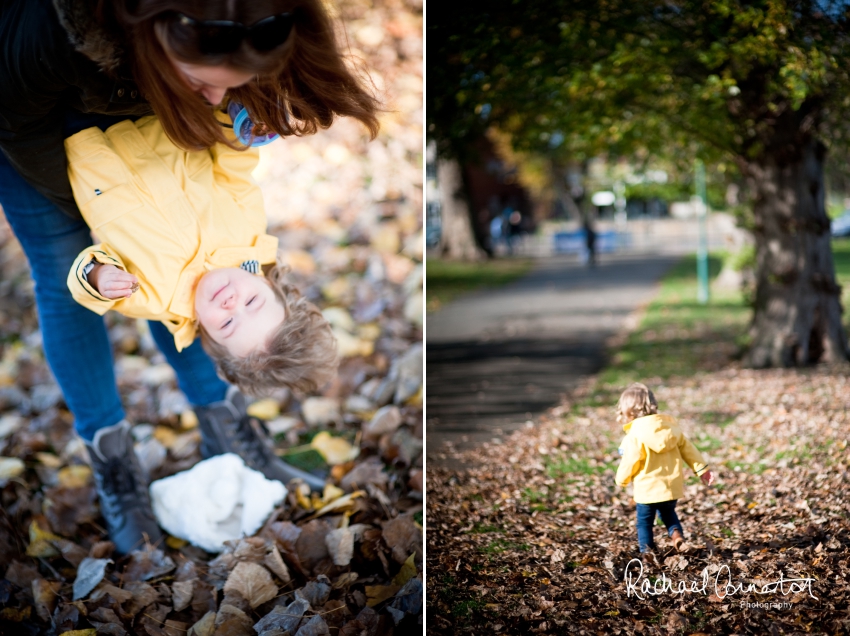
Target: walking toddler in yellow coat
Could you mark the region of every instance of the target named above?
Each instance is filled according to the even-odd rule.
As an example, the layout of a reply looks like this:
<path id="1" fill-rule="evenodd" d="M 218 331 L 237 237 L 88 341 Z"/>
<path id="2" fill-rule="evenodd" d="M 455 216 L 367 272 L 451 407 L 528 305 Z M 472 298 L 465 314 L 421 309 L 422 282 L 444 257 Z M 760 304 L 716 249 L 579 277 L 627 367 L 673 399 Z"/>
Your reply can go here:
<path id="1" fill-rule="evenodd" d="M 640 553 L 648 553 L 655 549 L 652 527 L 657 513 L 660 517 L 677 550 L 685 549 L 683 530 L 675 509 L 677 501 L 684 493 L 684 464 L 689 465 L 707 487 L 713 483 L 713 476 L 700 452 L 684 435 L 674 417 L 658 413 L 657 401 L 651 390 L 641 383 L 634 383 L 623 392 L 617 404 L 617 421 L 625 423 L 623 427 L 627 434 L 622 443 L 622 459 L 616 475 L 616 483 L 621 486 L 634 482 L 634 499 L 637 505 L 637 530 Z"/>
<path id="2" fill-rule="evenodd" d="M 259 393 L 282 385 L 312 391 L 329 379 L 335 370 L 336 346 L 331 330 L 321 313 L 284 280 L 285 269 L 276 266 L 278 239 L 266 233 L 266 220 L 261 192 L 250 176 L 259 159 L 256 149 L 236 149 L 220 142 L 207 151 L 186 152 L 173 144 L 155 116 L 122 122 L 104 131 L 92 127 L 66 139 L 70 183 L 81 212 L 100 242 L 80 253 L 68 274 L 68 285 L 76 301 L 99 314 L 113 309 L 128 316 L 161 321 L 174 336 L 177 351 L 189 346 L 199 333 L 204 347 L 215 361 L 222 377 L 249 393 Z"/>

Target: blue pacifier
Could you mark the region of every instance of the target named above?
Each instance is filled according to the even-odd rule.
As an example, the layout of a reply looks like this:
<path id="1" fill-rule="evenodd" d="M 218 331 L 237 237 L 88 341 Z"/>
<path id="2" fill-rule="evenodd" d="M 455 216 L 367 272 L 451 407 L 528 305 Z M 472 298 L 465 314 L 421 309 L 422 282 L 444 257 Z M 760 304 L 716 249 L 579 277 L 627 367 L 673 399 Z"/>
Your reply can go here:
<path id="1" fill-rule="evenodd" d="M 272 132 L 262 135 L 252 137 L 254 122 L 250 120 L 247 109 L 241 104 L 236 102 L 231 101 L 227 107 L 227 111 L 233 122 L 234 131 L 239 141 L 246 146 L 257 147 L 266 145 L 280 137 L 277 133 Z"/>

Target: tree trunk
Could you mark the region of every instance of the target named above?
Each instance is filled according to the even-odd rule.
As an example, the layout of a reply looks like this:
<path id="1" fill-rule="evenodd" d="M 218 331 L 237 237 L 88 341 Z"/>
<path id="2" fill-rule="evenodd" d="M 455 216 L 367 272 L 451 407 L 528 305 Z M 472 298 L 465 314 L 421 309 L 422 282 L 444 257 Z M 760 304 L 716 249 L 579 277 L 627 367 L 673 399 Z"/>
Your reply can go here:
<path id="1" fill-rule="evenodd" d="M 746 167 L 755 187 L 756 286 L 754 315 L 751 330 L 752 344 L 744 360 L 747 365 L 755 368 L 800 366 L 816 362 L 846 362 L 848 358 L 847 340 L 841 322 L 840 286 L 836 282 L 830 240 L 830 225 L 825 209 L 823 167 L 825 148 L 818 140 L 808 139 L 793 147 L 786 145 L 782 151 L 770 152 Z"/>
<path id="2" fill-rule="evenodd" d="M 440 192 L 441 216 L 442 224 L 441 229 L 440 250 L 443 257 L 452 260 L 477 261 L 485 258 L 484 252 L 478 247 L 473 232 L 469 208 L 459 163 L 455 160 L 437 160 L 437 181 Z"/>

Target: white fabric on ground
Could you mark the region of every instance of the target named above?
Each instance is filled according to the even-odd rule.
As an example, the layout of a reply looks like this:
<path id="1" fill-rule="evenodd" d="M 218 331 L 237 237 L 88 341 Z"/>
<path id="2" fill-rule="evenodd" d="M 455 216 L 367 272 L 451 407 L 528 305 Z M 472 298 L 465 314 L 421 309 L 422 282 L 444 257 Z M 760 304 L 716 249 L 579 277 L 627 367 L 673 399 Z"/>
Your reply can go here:
<path id="1" fill-rule="evenodd" d="M 274 509 L 286 496 L 287 490 L 281 482 L 267 479 L 259 472 L 247 467 L 240 457 L 232 453 L 213 457 L 197 464 L 191 469 L 154 482 L 150 486 L 153 509 L 160 526 L 171 535 L 185 540 L 210 552 L 221 552 L 225 541 L 253 535 L 262 525 Z"/>

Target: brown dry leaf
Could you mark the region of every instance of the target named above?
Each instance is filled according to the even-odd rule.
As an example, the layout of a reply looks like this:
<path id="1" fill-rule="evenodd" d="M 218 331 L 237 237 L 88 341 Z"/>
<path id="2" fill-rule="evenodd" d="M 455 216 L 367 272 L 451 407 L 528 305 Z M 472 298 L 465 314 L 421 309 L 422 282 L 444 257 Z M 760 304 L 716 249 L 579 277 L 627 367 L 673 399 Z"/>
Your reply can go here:
<path id="1" fill-rule="evenodd" d="M 328 533 L 325 538 L 328 551 L 335 565 L 344 567 L 350 563 L 354 552 L 354 536 L 348 527 L 343 527 L 332 530 Z"/>
<path id="2" fill-rule="evenodd" d="M 280 579 L 285 586 L 291 582 L 291 577 L 288 569 L 282 558 L 277 546 L 273 546 L 271 551 L 264 556 L 263 564 Z"/>
<path id="3" fill-rule="evenodd" d="M 57 581 L 53 582 L 42 579 L 38 579 L 32 583 L 32 592 L 35 603 L 36 612 L 42 621 L 48 622 L 56 606 L 57 595 L 61 587 L 61 582 Z"/>
<path id="4" fill-rule="evenodd" d="M 161 550 L 151 546 L 146 546 L 144 549 L 135 551 L 130 555 L 130 562 L 124 571 L 124 579 L 127 581 L 145 581 L 165 575 L 177 568 L 175 562 Z"/>
<path id="5" fill-rule="evenodd" d="M 277 596 L 278 589 L 272 580 L 270 573 L 261 565 L 251 562 L 240 562 L 235 567 L 226 581 L 224 588 L 225 593 L 232 590 L 238 592 L 254 608 Z"/>
<path id="6" fill-rule="evenodd" d="M 300 563 L 309 571 L 323 559 L 328 558 L 329 554 L 325 540 L 326 535 L 330 532 L 332 528 L 328 522 L 322 519 L 314 519 L 301 526 L 301 532 L 296 543 L 296 549 Z"/>
<path id="7" fill-rule="evenodd" d="M 302 618 L 305 612 L 310 609 L 309 602 L 300 597 L 287 606 L 278 605 L 273 608 L 272 611 L 256 623 L 253 627 L 256 632 L 261 635 L 268 633 L 273 634 L 289 633 L 293 634 L 297 632 L 298 628 L 302 621 Z"/>
<path id="8" fill-rule="evenodd" d="M 327 623 L 322 616 L 316 615 L 300 627 L 295 636 L 330 636 L 330 632 Z"/>
<path id="9" fill-rule="evenodd" d="M 172 584 L 172 598 L 173 610 L 177 612 L 181 611 L 191 604 L 195 583 L 194 579 L 187 581 L 177 581 Z"/>
<path id="10" fill-rule="evenodd" d="M 138 581 L 132 581 L 126 585 L 125 591 L 132 594 L 131 599 L 124 606 L 125 611 L 132 616 L 136 615 L 144 608 L 152 604 L 159 599 L 159 593 L 154 587 L 147 583 Z"/>
<path id="11" fill-rule="evenodd" d="M 365 488 L 367 485 L 372 484 L 385 490 L 388 482 L 388 476 L 384 469 L 384 465 L 378 457 L 371 457 L 366 460 L 358 464 L 349 472 L 343 477 L 340 483 L 341 487 L 346 490 L 352 490 L 358 488 Z"/>
<path id="12" fill-rule="evenodd" d="M 213 611 L 209 611 L 191 627 L 188 633 L 188 636 L 212 636 L 215 627 L 216 613 Z"/>
<path id="13" fill-rule="evenodd" d="M 384 541 L 391 551 L 394 559 L 399 563 L 404 563 L 411 551 L 421 558 L 422 550 L 422 532 L 410 515 L 401 515 L 394 519 L 384 522 L 382 534 Z"/>

